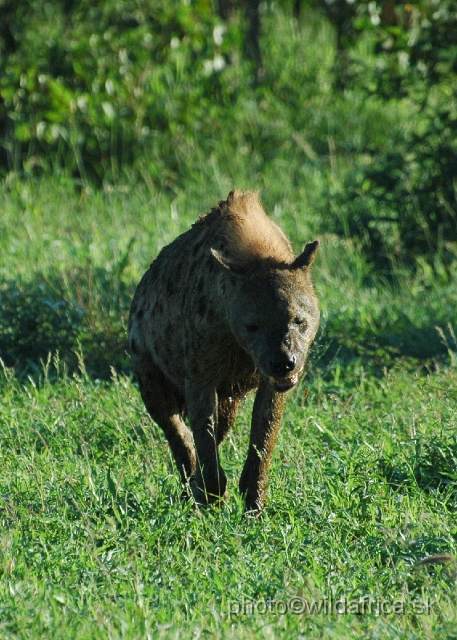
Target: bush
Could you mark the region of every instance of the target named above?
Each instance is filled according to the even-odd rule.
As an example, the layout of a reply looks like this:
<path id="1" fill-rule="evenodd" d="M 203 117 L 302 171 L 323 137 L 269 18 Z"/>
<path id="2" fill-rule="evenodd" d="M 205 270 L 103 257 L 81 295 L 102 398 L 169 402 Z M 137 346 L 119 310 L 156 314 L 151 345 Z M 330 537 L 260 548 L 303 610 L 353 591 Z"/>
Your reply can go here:
<path id="1" fill-rule="evenodd" d="M 74 368 L 76 364 L 75 350 L 82 325 L 83 315 L 82 309 L 76 304 L 64 299 L 59 299 L 48 289 L 43 284 L 25 283 L 18 281 L 2 281 L 0 285 L 0 357 L 6 366 L 26 370 L 47 360 L 49 354 L 59 351 L 70 366 Z"/>
<path id="2" fill-rule="evenodd" d="M 386 103 L 401 98 L 410 119 L 389 131 L 390 142 L 384 151 L 367 146 L 357 160 L 355 170 L 349 174 L 337 201 L 338 215 L 330 226 L 331 230 L 361 238 L 369 260 L 388 274 L 397 263 L 414 265 L 418 256 L 434 264 L 437 258 L 446 265 L 456 255 L 457 226 L 457 101 L 453 85 L 457 78 L 457 50 L 454 36 L 457 25 L 456 3 L 431 1 L 402 4 L 397 7 L 390 24 L 382 24 L 382 12 L 390 3 L 368 3 L 369 13 L 359 12 L 356 23 L 358 30 L 370 32 L 375 64 L 367 60 L 363 72 L 355 79 L 367 93 L 382 98 Z"/>
<path id="3" fill-rule="evenodd" d="M 414 266 L 418 257 L 422 256 L 433 262 L 438 255 L 445 265 L 455 257 L 457 237 L 457 110 L 451 111 L 446 109 L 433 114 L 425 121 L 423 133 L 412 131 L 398 142 L 396 149 L 381 154 L 375 149 L 367 149 L 368 160 L 349 176 L 337 204 L 343 214 L 334 220 L 334 231 L 362 238 L 365 251 L 371 262 L 389 274 L 394 264 L 404 263 Z"/>
<path id="4" fill-rule="evenodd" d="M 33 374 L 41 370 L 41 363 L 47 361 L 49 357 L 58 355 L 58 361 L 69 373 L 79 369 L 81 354 L 84 359 L 84 367 L 90 375 L 100 378 L 110 378 L 112 369 L 125 372 L 130 371 L 130 363 L 125 325 L 132 296 L 133 287 L 120 280 L 119 273 L 109 273 L 105 269 L 89 267 L 69 271 L 64 276 L 37 274 L 33 281 L 7 280 L 0 281 L 0 358 L 7 367 L 13 367 L 18 375 Z"/>
<path id="5" fill-rule="evenodd" d="M 152 173 L 166 183 L 167 174 L 177 169 L 173 149 L 183 131 L 197 133 L 207 120 L 216 105 L 226 101 L 219 75 L 225 69 L 228 56 L 237 52 L 237 30 L 233 27 L 229 32 L 214 15 L 210 0 L 187 3 L 175 0 L 165 3 L 158 0 L 120 1 L 104 0 L 95 4 L 87 0 L 29 0 L 25 3 L 3 2 L 5 15 L 0 41 L 0 124 L 6 141 L 1 170 L 22 169 L 37 172 L 63 166 L 83 178 L 89 177 L 101 181 L 106 177 L 116 180 L 120 168 L 133 163 L 138 156 L 152 151 L 158 165 L 151 164 Z"/>

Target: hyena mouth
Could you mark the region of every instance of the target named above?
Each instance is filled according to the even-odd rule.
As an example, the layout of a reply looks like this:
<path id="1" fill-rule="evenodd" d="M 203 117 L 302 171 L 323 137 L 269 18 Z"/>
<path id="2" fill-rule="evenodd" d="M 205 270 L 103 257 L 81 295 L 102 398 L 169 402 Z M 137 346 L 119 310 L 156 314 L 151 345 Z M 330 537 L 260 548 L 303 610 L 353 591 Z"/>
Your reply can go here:
<path id="1" fill-rule="evenodd" d="M 276 379 L 271 376 L 268 376 L 268 380 L 270 384 L 276 391 L 280 392 L 284 392 L 288 391 L 294 387 L 297 383 L 299 379 L 300 373 L 296 373 L 289 378 L 285 379 Z"/>

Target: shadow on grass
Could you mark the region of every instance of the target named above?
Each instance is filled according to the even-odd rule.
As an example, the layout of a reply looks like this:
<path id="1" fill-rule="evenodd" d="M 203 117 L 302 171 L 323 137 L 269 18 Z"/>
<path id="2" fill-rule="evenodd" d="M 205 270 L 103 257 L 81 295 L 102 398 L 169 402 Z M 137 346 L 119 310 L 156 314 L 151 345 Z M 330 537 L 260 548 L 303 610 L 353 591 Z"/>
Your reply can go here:
<path id="1" fill-rule="evenodd" d="M 447 491 L 448 495 L 448 507 L 451 502 L 455 509 L 457 505 L 457 435 L 440 432 L 424 438 L 418 437 L 415 441 L 415 450 L 407 461 L 395 455 L 382 457 L 378 462 L 378 467 L 383 480 L 396 491 L 405 492 L 413 490 L 417 487 L 426 492 L 434 493 Z"/>
<path id="2" fill-rule="evenodd" d="M 331 314 L 319 331 L 310 364 L 312 371 L 328 381 L 340 377 L 343 381 L 351 368 L 363 366 L 367 374 L 378 376 L 383 375 L 384 370 L 400 360 L 411 369 L 432 368 L 438 364 L 448 362 L 450 354 L 454 359 L 457 346 L 455 336 L 448 317 L 431 317 L 425 325 L 416 324 L 404 314 L 393 312 L 389 318 L 381 310 L 379 318 L 371 318 L 370 327 L 362 326 L 356 314 L 348 314 L 344 318 L 336 314 Z"/>
<path id="3" fill-rule="evenodd" d="M 90 266 L 75 268 L 63 274 L 45 275 L 37 272 L 30 280 L 0 280 L 0 357 L 7 367 L 12 367 L 19 378 L 39 375 L 50 354 L 58 354 L 58 362 L 70 373 L 77 371 L 81 363 L 78 353 L 82 353 L 86 371 L 93 378 L 110 379 L 112 369 L 119 373 L 132 374 L 126 332 L 129 309 L 135 287 L 134 283 L 125 281 L 120 272 Z M 444 324 L 441 318 L 432 318 L 426 326 L 417 326 L 404 315 L 392 314 L 392 318 L 374 318 L 369 328 L 362 326 L 356 314 L 348 313 L 345 318 L 336 313 L 330 315 L 322 327 L 314 348 L 310 365 L 315 372 L 327 379 L 332 379 L 337 368 L 343 372 L 354 363 L 365 366 L 367 371 L 379 374 L 400 358 L 410 358 L 418 366 L 446 359 L 449 349 L 435 328 L 435 324 Z M 454 338 L 450 333 L 446 338 L 455 350 Z"/>
<path id="4" fill-rule="evenodd" d="M 81 353 L 87 373 L 93 378 L 110 379 L 112 367 L 118 372 L 131 373 L 126 332 L 125 328 L 133 289 L 114 274 L 104 269 L 78 268 L 63 275 L 46 276 L 37 272 L 31 280 L 0 280 L 0 357 L 6 366 L 12 368 L 19 378 L 39 375 L 43 369 L 43 363 L 48 361 L 50 353 L 53 357 L 54 366 L 63 367 L 69 374 L 77 371 L 81 364 Z"/>

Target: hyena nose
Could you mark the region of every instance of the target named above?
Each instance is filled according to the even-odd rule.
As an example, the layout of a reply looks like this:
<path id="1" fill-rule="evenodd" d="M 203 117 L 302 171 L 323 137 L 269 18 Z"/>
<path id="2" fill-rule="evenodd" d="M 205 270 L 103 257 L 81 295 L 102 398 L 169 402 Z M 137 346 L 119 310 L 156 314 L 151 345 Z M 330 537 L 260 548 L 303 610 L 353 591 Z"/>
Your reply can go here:
<path id="1" fill-rule="evenodd" d="M 296 356 L 282 353 L 272 357 L 270 361 L 270 368 L 273 375 L 278 376 L 283 376 L 290 372 L 294 369 L 296 362 Z"/>

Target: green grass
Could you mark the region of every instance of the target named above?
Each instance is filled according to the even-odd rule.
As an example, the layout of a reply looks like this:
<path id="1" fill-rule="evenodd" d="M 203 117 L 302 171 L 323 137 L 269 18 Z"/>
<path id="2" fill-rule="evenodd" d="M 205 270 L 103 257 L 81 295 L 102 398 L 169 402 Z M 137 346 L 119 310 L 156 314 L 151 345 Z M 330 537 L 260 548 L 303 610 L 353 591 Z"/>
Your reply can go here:
<path id="1" fill-rule="evenodd" d="M 236 489 L 247 446 L 251 397 L 223 449 L 224 464 L 230 479 L 230 500 L 224 508 L 200 512 L 180 501 L 180 488 L 170 453 L 159 428 L 148 419 L 130 373 L 125 349 L 125 327 L 129 302 L 137 280 L 157 250 L 209 208 L 216 198 L 177 198 L 133 188 L 128 193 L 74 194 L 64 183 L 18 183 L 4 191 L 2 250 L 9 258 L 2 265 L 2 349 L 8 343 L 17 357 L 2 374 L 0 420 L 1 476 L 0 638 L 130 638 L 195 636 L 237 637 L 454 637 L 455 615 L 457 472 L 455 335 L 455 284 L 424 269 L 414 277 L 399 274 L 394 283 L 378 281 L 353 243 L 325 236 L 315 276 L 323 311 L 322 327 L 311 356 L 309 372 L 300 389 L 291 394 L 273 463 L 266 513 L 261 521 L 246 520 Z M 280 202 L 272 214 L 287 228 L 297 247 L 311 236 L 295 230 L 290 205 Z M 39 363 L 49 345 L 62 351 L 45 365 Z M 447 553 L 442 562 L 420 565 L 422 559 Z M 26 333 L 30 318 L 42 318 L 34 333 Z M 10 335 L 15 313 L 18 318 L 14 343 Z M 303 613 L 304 606 L 322 608 L 321 613 Z"/>
<path id="2" fill-rule="evenodd" d="M 400 367 L 377 381 L 359 370 L 351 393 L 330 393 L 320 379 L 313 380 L 305 403 L 302 387 L 290 399 L 273 464 L 267 511 L 261 521 L 246 519 L 235 491 L 247 444 L 249 409 L 244 411 L 223 449 L 223 459 L 230 478 L 230 500 L 224 508 L 199 512 L 179 499 L 180 490 L 170 454 L 159 429 L 148 420 L 134 384 L 128 378 L 116 377 L 109 383 L 94 382 L 89 377 L 42 379 L 39 385 L 21 385 L 7 372 L 2 379 L 0 496 L 3 529 L 0 538 L 0 636 L 8 638 L 104 638 L 179 637 L 185 628 L 186 636 L 269 637 L 454 637 L 456 561 L 425 565 L 418 563 L 430 555 L 457 553 L 457 465 L 456 406 L 457 376 L 453 368 L 422 377 L 409 374 Z M 302 601 L 330 607 L 330 613 L 300 615 L 283 609 L 303 606 Z M 353 611 L 370 601 L 372 609 Z"/>
<path id="3" fill-rule="evenodd" d="M 196 183 L 189 191 L 173 195 L 142 186 L 128 185 L 115 191 L 78 193 L 70 181 L 44 180 L 24 182 L 14 180 L 4 188 L 0 201 L 3 214 L 0 251 L 6 258 L 0 266 L 0 356 L 8 366 L 15 366 L 19 373 L 38 373 L 50 350 L 59 349 L 61 359 L 73 371 L 77 363 L 74 353 L 82 346 L 86 367 L 91 375 L 109 380 L 111 366 L 125 373 L 130 372 L 125 333 L 129 307 L 136 284 L 158 251 L 226 195 L 227 191 L 209 191 Z M 380 280 L 353 241 L 319 233 L 319 216 L 306 208 L 299 191 L 282 199 L 273 195 L 273 189 L 266 188 L 261 192 L 267 210 L 290 236 L 297 251 L 308 241 L 320 236 L 322 245 L 314 274 L 322 311 L 322 325 L 311 364 L 329 368 L 362 359 L 368 367 L 380 370 L 393 359 L 411 358 L 418 367 L 448 358 L 448 350 L 455 351 L 452 323 L 457 314 L 457 300 L 455 284 L 456 266 L 448 273 L 433 271 L 425 263 L 414 276 L 399 273 L 391 282 Z M 444 342 L 436 327 L 444 333 Z"/>
<path id="4" fill-rule="evenodd" d="M 0 446 L 0 506 L 3 529 L 0 535 L 0 638 L 113 638 L 188 637 L 363 637 L 408 638 L 455 637 L 456 614 L 457 472 L 455 333 L 456 290 L 453 281 L 424 268 L 414 276 L 400 274 L 390 283 L 375 277 L 353 242 L 326 235 L 314 274 L 322 308 L 322 326 L 310 359 L 308 376 L 290 398 L 274 458 L 265 517 L 259 521 L 245 519 L 236 488 L 247 447 L 251 397 L 223 449 L 223 460 L 230 479 L 230 500 L 224 508 L 199 512 L 179 499 L 181 492 L 169 450 L 158 427 L 149 420 L 131 377 L 124 336 L 128 307 L 136 282 L 157 251 L 223 194 L 182 194 L 177 198 L 140 188 L 110 193 L 76 193 L 66 184 L 42 181 L 14 184 L 3 192 L 2 278 L 1 349 L 11 345 L 9 366 L 1 373 Z M 273 216 L 288 230 L 297 248 L 312 236 L 296 229 L 290 200 L 271 205 L 271 194 L 265 194 Z M 50 347 L 61 351 L 46 363 L 45 350 Z M 26 322 L 37 321 L 33 334 Z M 420 564 L 431 555 L 437 562 Z"/>

